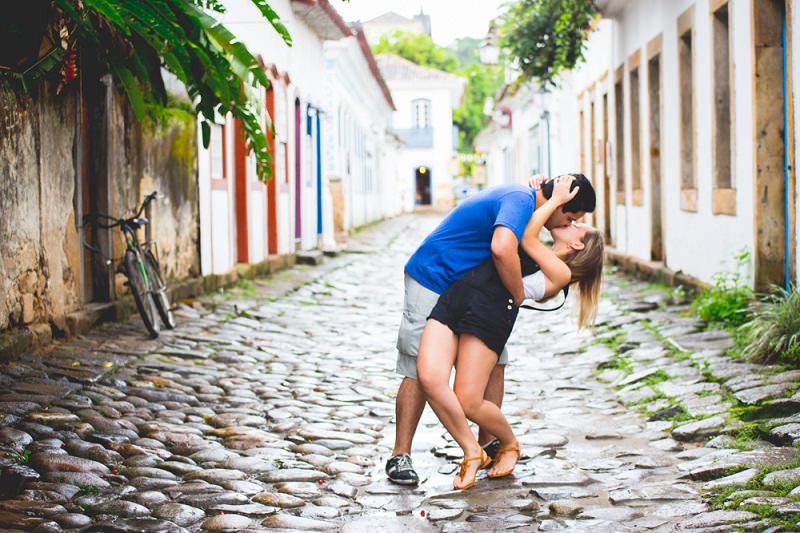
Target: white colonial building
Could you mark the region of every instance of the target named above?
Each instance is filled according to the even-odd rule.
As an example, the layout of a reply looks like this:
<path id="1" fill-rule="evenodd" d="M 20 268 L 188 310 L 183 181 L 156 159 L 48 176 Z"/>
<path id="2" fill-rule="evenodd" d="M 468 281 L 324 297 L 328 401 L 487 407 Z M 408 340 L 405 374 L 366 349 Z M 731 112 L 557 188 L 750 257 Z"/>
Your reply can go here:
<path id="1" fill-rule="evenodd" d="M 734 269 L 732 257 L 743 249 L 751 252 L 749 277 L 757 288 L 798 280 L 797 184 L 795 175 L 800 67 L 797 33 L 800 14 L 785 0 L 595 0 L 604 17 L 589 38 L 585 63 L 563 79 L 560 87 L 551 94 L 537 95 L 521 108 L 534 109 L 540 96 L 544 100 L 532 115 L 550 118 L 551 175 L 578 168 L 594 181 L 598 194 L 598 209 L 593 222 L 602 229 L 615 252 L 654 267 L 682 273 L 710 283 L 715 272 Z M 508 144 L 514 153 L 525 145 L 517 139 Z M 517 113 L 512 115 L 512 130 L 523 111 L 516 105 Z M 546 137 L 538 145 L 546 151 Z M 535 145 L 528 152 L 535 157 Z M 526 162 L 531 171 L 537 165 Z"/>
<path id="2" fill-rule="evenodd" d="M 328 89 L 326 107 L 331 110 L 325 117 L 325 134 L 327 179 L 333 208 L 330 228 L 325 228 L 325 247 L 336 246 L 332 239 L 352 228 L 398 213 L 401 208 L 398 198 L 399 174 L 396 161 L 399 142 L 390 132 L 392 113 L 395 109 L 390 91 L 381 75 L 362 29 L 357 27 L 353 36 L 336 41 L 326 41 L 325 48 Z"/>
<path id="3" fill-rule="evenodd" d="M 398 157 L 398 167 L 402 184 L 400 196 L 404 210 L 409 210 L 416 206 L 434 206 L 441 209 L 452 208 L 454 195 L 453 186 L 453 162 L 457 146 L 457 134 L 453 126 L 453 110 L 459 106 L 463 97 L 466 82 L 463 78 L 435 69 L 421 66 L 391 53 L 376 56 L 380 70 L 390 89 L 396 110 L 393 114 L 392 125 L 395 133 L 404 143 Z"/>
<path id="4" fill-rule="evenodd" d="M 262 61 L 262 66 L 271 83 L 269 90 L 253 89 L 261 105 L 264 128 L 271 122 L 274 130 L 269 137 L 273 176 L 266 185 L 256 177 L 254 159 L 246 150 L 239 123 L 231 117 L 218 118 L 221 124 L 212 129 L 210 146 L 199 151 L 200 216 L 202 268 L 204 274 L 226 274 L 239 263 L 257 264 L 271 257 L 291 255 L 299 251 L 337 248 L 336 231 L 342 241 L 348 229 L 399 212 L 395 163 L 398 140 L 388 131 L 393 107 L 391 96 L 361 32 L 353 32 L 327 0 L 276 0 L 270 3 L 292 36 L 293 44 L 288 47 L 249 0 L 230 0 L 221 21 Z"/>

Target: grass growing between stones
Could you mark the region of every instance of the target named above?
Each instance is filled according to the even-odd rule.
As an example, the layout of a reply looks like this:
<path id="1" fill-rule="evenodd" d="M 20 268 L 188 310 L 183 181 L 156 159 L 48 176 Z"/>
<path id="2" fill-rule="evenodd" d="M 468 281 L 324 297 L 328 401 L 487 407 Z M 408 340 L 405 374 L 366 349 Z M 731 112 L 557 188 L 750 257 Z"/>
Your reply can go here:
<path id="1" fill-rule="evenodd" d="M 602 363 L 599 367 L 600 370 L 620 370 L 628 374 L 632 371 L 632 364 L 629 358 L 622 354 L 615 354 L 609 361 Z"/>
<path id="2" fill-rule="evenodd" d="M 705 497 L 706 502 L 715 509 L 724 510 L 738 510 L 752 512 L 768 522 L 768 527 L 777 527 L 787 531 L 797 531 L 797 518 L 792 518 L 792 514 L 782 516 L 776 506 L 767 504 L 741 504 L 746 500 L 756 495 L 756 491 L 764 491 L 769 493 L 769 497 L 787 497 L 792 501 L 800 501 L 800 495 L 789 496 L 790 492 L 800 483 L 800 479 L 781 482 L 766 486 L 763 481 L 767 474 L 782 470 L 789 470 L 800 467 L 800 460 L 796 460 L 786 464 L 767 466 L 761 466 L 755 479 L 744 485 L 726 487 L 707 493 Z M 733 474 L 742 469 L 738 468 L 729 473 Z"/>
<path id="3" fill-rule="evenodd" d="M 663 369 L 659 369 L 659 370 L 652 374 L 638 381 L 644 386 L 652 386 L 662 382 L 670 380 L 671 376 Z"/>
<path id="4" fill-rule="evenodd" d="M 669 398 L 658 390 L 656 393 L 643 399 L 627 402 L 624 404 L 626 407 L 630 407 L 635 408 L 639 411 L 644 413 L 647 412 L 646 408 L 652 403 L 661 400 L 668 400 Z"/>
<path id="5" fill-rule="evenodd" d="M 614 333 L 614 329 L 609 329 L 608 331 L 598 335 L 595 338 L 595 344 L 600 344 L 605 346 L 615 353 L 619 352 L 621 345 L 625 343 L 627 335 L 624 330 L 618 329 Z"/>

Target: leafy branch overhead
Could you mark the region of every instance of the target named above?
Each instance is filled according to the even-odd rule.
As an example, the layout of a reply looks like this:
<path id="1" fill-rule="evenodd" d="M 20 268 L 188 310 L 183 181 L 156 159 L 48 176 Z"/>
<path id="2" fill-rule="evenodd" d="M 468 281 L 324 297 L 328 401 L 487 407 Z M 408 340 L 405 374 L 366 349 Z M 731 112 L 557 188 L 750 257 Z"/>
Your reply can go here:
<path id="1" fill-rule="evenodd" d="M 167 96 L 161 73 L 162 67 L 176 76 L 186 87 L 197 115 L 200 119 L 204 145 L 208 146 L 211 125 L 215 117 L 229 112 L 240 121 L 249 147 L 254 152 L 259 176 L 268 178 L 270 165 L 267 140 L 262 124 L 264 116 L 247 87 L 269 87 L 269 82 L 259 62 L 235 36 L 208 12 L 225 12 L 220 0 L 53 0 L 53 4 L 73 25 L 78 44 L 86 46 L 112 74 L 116 84 L 126 95 L 137 118 L 144 118 L 152 107 L 164 105 Z M 265 0 L 250 0 L 287 44 L 291 46 L 291 37 L 276 13 Z"/>
<path id="2" fill-rule="evenodd" d="M 503 46 L 512 58 L 516 59 L 524 77 L 538 80 L 542 86 L 555 85 L 559 75 L 574 68 L 584 57 L 585 41 L 598 14 L 591 0 L 517 0 L 507 8 L 502 18 L 501 35 Z"/>

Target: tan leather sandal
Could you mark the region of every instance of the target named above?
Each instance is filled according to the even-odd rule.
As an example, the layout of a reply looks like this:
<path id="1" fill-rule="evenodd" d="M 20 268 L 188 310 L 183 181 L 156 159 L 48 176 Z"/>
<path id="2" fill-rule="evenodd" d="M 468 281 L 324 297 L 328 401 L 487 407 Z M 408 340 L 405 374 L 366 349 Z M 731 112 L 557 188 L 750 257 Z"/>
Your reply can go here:
<path id="1" fill-rule="evenodd" d="M 481 456 L 469 458 L 465 458 L 459 465 L 459 473 L 456 479 L 460 479 L 463 481 L 467 470 L 467 466 L 470 462 L 477 461 L 481 461 L 481 466 L 476 470 L 474 478 L 468 483 L 462 487 L 457 487 L 454 480 L 453 487 L 457 490 L 466 490 L 472 487 L 476 482 L 478 470 L 489 465 L 492 459 L 486 454 L 484 450 L 481 450 Z"/>
<path id="2" fill-rule="evenodd" d="M 514 447 L 504 448 L 500 448 L 497 453 L 494 460 L 496 464 L 501 456 L 505 453 L 516 453 L 518 461 L 522 455 L 519 446 Z M 507 476 L 513 473 L 516 466 L 516 462 L 511 469 L 505 471 L 495 472 L 490 472 L 486 475 L 491 478 L 497 478 Z"/>

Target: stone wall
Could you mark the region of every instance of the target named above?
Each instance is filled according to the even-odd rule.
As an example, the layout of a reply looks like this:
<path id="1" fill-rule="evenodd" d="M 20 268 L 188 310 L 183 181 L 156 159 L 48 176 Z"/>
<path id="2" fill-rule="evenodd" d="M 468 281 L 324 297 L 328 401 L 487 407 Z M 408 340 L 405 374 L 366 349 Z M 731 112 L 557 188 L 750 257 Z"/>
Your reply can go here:
<path id="1" fill-rule="evenodd" d="M 144 194 L 156 189 L 162 197 L 152 206 L 151 217 L 153 237 L 157 242 L 162 270 L 170 280 L 200 276 L 199 233 L 199 195 L 197 173 L 197 138 L 195 117 L 191 112 L 170 108 L 166 124 L 145 131 L 142 190 Z"/>
<path id="2" fill-rule="evenodd" d="M 24 326 L 69 333 L 69 315 L 83 309 L 81 263 L 82 247 L 78 220 L 76 184 L 81 184 L 79 156 L 80 135 L 79 102 L 83 101 L 87 108 L 87 138 L 92 149 L 88 151 L 89 190 L 108 199 L 110 215 L 121 216 L 132 212 L 147 193 L 157 189 L 163 196 L 148 213 L 152 220 L 152 238 L 157 241 L 167 279 L 174 281 L 199 276 L 199 252 L 196 124 L 190 112 L 177 109 L 167 110 L 164 120 L 142 126 L 133 116 L 124 99 L 115 90 L 109 99 L 101 92 L 89 90 L 80 98 L 77 83 L 58 96 L 52 83 L 44 83 L 24 95 L 0 88 L 0 330 Z M 115 258 L 121 258 L 123 249 L 116 229 L 110 238 Z M 121 283 L 113 283 L 117 287 L 99 300 L 112 300 L 126 296 Z"/>
<path id="3" fill-rule="evenodd" d="M 65 328 L 65 315 L 79 306 L 79 250 L 73 203 L 75 180 L 73 153 L 77 115 L 75 93 L 67 94 L 57 97 L 53 86 L 47 83 L 35 88 L 29 95 L 18 95 L 0 88 L 0 213 L 0 329 L 49 319 L 59 328 Z"/>

